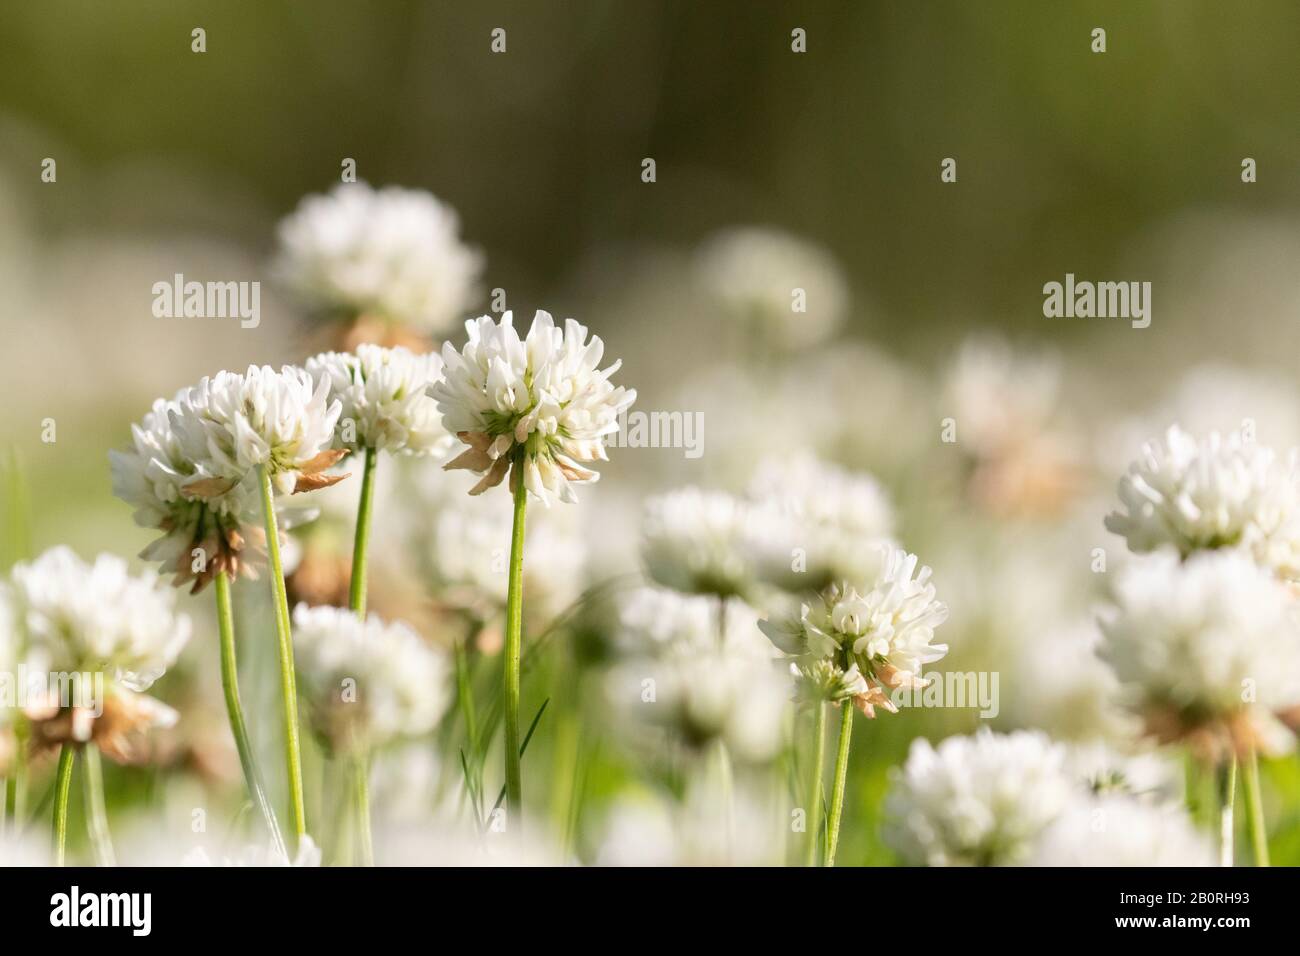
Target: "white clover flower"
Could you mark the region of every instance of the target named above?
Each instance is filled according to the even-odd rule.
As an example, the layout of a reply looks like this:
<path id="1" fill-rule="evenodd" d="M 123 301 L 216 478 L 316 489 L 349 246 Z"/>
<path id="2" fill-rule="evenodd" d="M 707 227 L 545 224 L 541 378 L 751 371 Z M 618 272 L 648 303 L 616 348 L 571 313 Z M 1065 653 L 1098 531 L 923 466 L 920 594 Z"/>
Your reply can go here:
<path id="1" fill-rule="evenodd" d="M 728 315 L 782 347 L 809 346 L 831 337 L 843 323 L 848 310 L 849 297 L 846 279 L 834 259 L 822 248 L 778 230 L 753 227 L 731 228 L 705 242 L 697 255 L 697 272 L 703 285 L 723 304 Z"/>
<path id="2" fill-rule="evenodd" d="M 1118 486 L 1123 510 L 1106 517 L 1106 528 L 1126 538 L 1130 549 L 1141 554 L 1169 544 L 1185 557 L 1196 550 L 1242 547 L 1285 580 L 1300 581 L 1300 463 L 1295 452 L 1283 461 L 1269 448 L 1244 439 L 1239 431 L 1225 437 L 1213 432 L 1199 440 L 1175 425 L 1167 431 L 1163 441 L 1149 442 Z"/>
<path id="3" fill-rule="evenodd" d="M 838 580 L 856 580 L 873 577 L 879 568 L 883 546 L 892 538 L 893 518 L 885 492 L 872 477 L 848 472 L 804 454 L 764 462 L 758 469 L 747 492 L 753 504 L 746 539 L 761 578 L 791 591 L 819 591 Z"/>
<path id="4" fill-rule="evenodd" d="M 327 352 L 308 359 L 304 366 L 317 384 L 328 381 L 331 397 L 342 403 L 335 445 L 345 448 L 371 448 L 396 454 L 440 455 L 451 447 L 452 440 L 443 427 L 437 404 L 427 391 L 441 377 L 442 360 L 436 353 L 416 354 L 402 347 L 388 348 L 363 343 L 352 353 Z"/>
<path id="5" fill-rule="evenodd" d="M 641 554 L 647 573 L 655 582 L 685 593 L 713 594 L 722 597 L 746 594 L 751 588 L 754 576 L 751 558 L 747 551 L 746 538 L 750 509 L 748 503 L 725 493 L 689 487 L 646 499 L 641 534 Z"/>
<path id="6" fill-rule="evenodd" d="M 1183 808 L 1170 804 L 1150 804 L 1119 793 L 1089 799 L 1076 799 L 1060 817 L 1044 831 L 1035 848 L 1025 861 L 1030 866 L 1075 867 L 1172 867 L 1215 866 L 1216 857 L 1212 843 L 1195 827 Z"/>
<path id="7" fill-rule="evenodd" d="M 757 612 L 741 600 L 729 600 L 724 603 L 705 595 L 690 595 L 662 588 L 643 586 L 624 593 L 618 600 L 618 625 L 614 643 L 630 654 L 655 654 L 671 648 L 712 648 L 722 641 L 748 639 L 757 623 Z"/>
<path id="8" fill-rule="evenodd" d="M 264 544 L 257 489 L 253 481 L 227 482 L 212 471 L 202 421 L 206 387 L 182 389 L 173 400 L 158 399 L 139 423 L 132 426 L 132 448 L 109 453 L 113 494 L 135 508 L 133 517 L 138 526 L 164 531 L 163 536 L 150 543 L 138 557 L 159 563 L 163 572 L 174 573 L 177 586 L 192 579 L 197 592 L 220 570 L 235 576 L 255 573 L 247 558 Z M 185 491 L 188 485 L 218 482 L 226 490 L 196 497 Z M 195 549 L 200 549 L 202 558 L 196 571 Z"/>
<path id="9" fill-rule="evenodd" d="M 190 496 L 207 498 L 227 493 L 258 467 L 266 468 L 276 488 L 284 494 L 314 490 L 345 478 L 322 473 L 346 453 L 333 448 L 335 426 L 341 411 L 341 401 L 329 399 L 330 383 L 323 379 L 317 384 L 305 369 L 285 365 L 279 372 L 268 366 L 251 366 L 244 375 L 222 372 L 187 393 L 192 405 L 178 420 L 186 431 L 185 444 L 191 460 L 202 462 L 205 470 L 218 477 L 183 485 L 183 491 Z"/>
<path id="10" fill-rule="evenodd" d="M 812 604 L 801 604 L 797 615 L 776 616 L 760 623 L 759 627 L 779 649 L 790 655 L 795 671 L 810 685 L 801 690 L 837 702 L 849 697 L 870 717 L 878 704 L 893 713 L 897 709 L 887 692 L 899 688 L 923 688 L 928 682 L 922 675 L 923 667 L 946 656 L 947 645 L 933 643 L 934 629 L 948 618 L 947 606 L 937 600 L 928 566 L 917 569 L 918 557 L 894 546 L 884 546 L 877 576 L 860 591 L 850 584 L 832 585 Z"/>
<path id="11" fill-rule="evenodd" d="M 551 314 L 539 310 L 525 339 L 521 340 L 513 325 L 512 313 L 506 312 L 498 323 L 487 315 L 466 323 L 469 340 L 459 352 L 447 342 L 443 347 L 444 378 L 431 389 L 448 430 L 471 447 L 445 466 L 449 469 L 463 468 L 484 475 L 469 493 L 477 494 L 497 485 L 511 472 L 511 487 L 521 479 L 529 491 L 548 505 L 553 494 L 566 502 L 577 501 L 571 485 L 595 482 L 600 475 L 585 465 L 607 459 L 602 437 L 618 430 L 618 414 L 634 402 L 636 391 L 613 386 L 608 379 L 622 365 L 620 360 L 602 371 L 598 368 L 605 348 L 599 336 L 587 341 L 588 328 L 568 318 L 563 331 L 555 327 Z"/>
<path id="12" fill-rule="evenodd" d="M 1294 743 L 1274 722 L 1269 714 L 1300 704 L 1300 635 L 1294 602 L 1287 588 L 1240 551 L 1197 552 L 1182 562 L 1173 551 L 1163 551 L 1128 565 L 1117 579 L 1116 604 L 1100 621 L 1105 640 L 1101 653 L 1113 668 L 1129 703 L 1146 719 L 1148 730 L 1161 739 L 1188 739 L 1215 752 L 1228 745 L 1240 749 L 1253 743 L 1271 750 Z"/>
<path id="13" fill-rule="evenodd" d="M 337 185 L 328 196 L 308 196 L 279 227 L 280 252 L 275 269 L 289 287 L 311 308 L 348 317 L 371 316 L 434 334 L 442 334 L 471 306 L 482 267 L 482 256 L 461 243 L 457 213 L 428 193 L 391 187 L 375 190 L 363 183 Z"/>
<path id="14" fill-rule="evenodd" d="M 372 614 L 363 623 L 354 612 L 326 606 L 312 608 L 299 604 L 293 612 L 295 654 L 300 680 L 317 732 L 338 751 L 369 750 L 398 739 L 426 734 L 434 728 L 447 707 L 449 666 L 444 655 L 427 644 L 416 632 L 401 622 L 386 623 Z"/>
<path id="15" fill-rule="evenodd" d="M 1171 759 L 1162 751 L 1129 748 L 1122 750 L 1103 741 L 1094 740 L 1067 744 L 1066 769 L 1072 778 L 1081 783 L 1088 793 L 1096 795 L 1118 793 L 1149 802 L 1163 802 L 1181 799 L 1184 788 L 1184 771 L 1181 763 Z"/>
<path id="16" fill-rule="evenodd" d="M 629 794 L 620 797 L 613 805 L 603 827 L 595 864 L 601 866 L 777 866 L 783 864 L 783 847 L 780 836 L 786 826 L 783 809 L 770 806 L 750 787 L 728 793 L 720 782 L 697 775 L 688 781 L 686 792 L 678 801 L 656 794 Z"/>
<path id="17" fill-rule="evenodd" d="M 411 491 L 405 498 L 405 520 L 414 549 L 442 601 L 485 618 L 496 617 L 505 606 L 508 594 L 508 559 L 512 517 L 510 511 L 485 498 L 465 495 L 466 485 L 440 470 L 416 466 Z M 580 597 L 586 575 L 588 547 L 577 512 L 572 509 L 553 509 L 530 517 L 526 526 L 523 564 L 524 590 L 528 597 L 525 613 L 536 621 L 548 621 Z"/>
<path id="18" fill-rule="evenodd" d="M 14 612 L 32 658 L 46 671 L 63 674 L 104 674 L 104 700 L 92 700 L 98 688 L 78 687 L 72 700 L 55 699 L 29 708 L 39 740 L 50 742 L 93 740 L 105 753 L 123 762 L 133 758 L 129 737 L 137 731 L 175 724 L 177 713 L 144 693 L 175 661 L 191 635 L 190 618 L 175 611 L 175 593 L 163 586 L 155 574 L 131 575 L 124 560 L 104 553 L 88 564 L 66 547 L 55 547 L 30 562 L 17 564 L 11 572 Z"/>
<path id="19" fill-rule="evenodd" d="M 772 649 L 754 627 L 758 614 L 737 600 L 729 601 L 726 633 L 719 631 L 719 602 L 657 589 L 646 589 L 630 595 L 621 606 L 619 643 L 629 655 L 611 674 L 608 686 L 609 698 L 620 713 L 639 725 L 666 729 L 691 747 L 701 751 L 720 740 L 737 759 L 760 762 L 771 757 L 780 746 L 783 722 L 791 684 L 774 661 Z"/>
<path id="20" fill-rule="evenodd" d="M 925 739 L 914 740 L 903 768 L 895 770 L 886 805 L 885 841 L 911 866 L 1012 865 L 1026 861 L 1044 830 L 1057 819 L 1080 788 L 1066 771 L 1067 750 L 1039 732 L 1019 731 L 1005 736 L 982 729 L 973 736 L 953 736 L 942 741 L 936 749 Z"/>

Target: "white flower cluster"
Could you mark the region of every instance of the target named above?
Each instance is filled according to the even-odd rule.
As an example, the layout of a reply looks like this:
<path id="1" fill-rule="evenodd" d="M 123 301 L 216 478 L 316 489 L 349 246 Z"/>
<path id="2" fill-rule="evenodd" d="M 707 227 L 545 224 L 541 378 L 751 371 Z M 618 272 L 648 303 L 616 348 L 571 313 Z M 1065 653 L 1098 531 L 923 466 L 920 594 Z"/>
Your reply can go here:
<path id="1" fill-rule="evenodd" d="M 792 668 L 801 678 L 801 692 L 814 698 L 838 702 L 849 698 L 871 717 L 876 705 L 895 712 L 889 690 L 924 687 L 923 667 L 946 656 L 947 645 L 933 643 L 934 629 L 948 618 L 947 606 L 937 600 L 929 567 L 918 567 L 918 557 L 898 548 L 885 545 L 877 575 L 861 592 L 852 584 L 833 585 L 813 604 L 802 604 L 797 615 L 760 622 L 760 628 L 779 649 L 790 655 Z"/>
<path id="2" fill-rule="evenodd" d="M 276 272 L 307 306 L 346 317 L 372 316 L 438 335 L 447 329 L 472 305 L 483 257 L 461 243 L 457 213 L 426 192 L 391 187 L 376 190 L 363 183 L 338 185 L 329 195 L 304 198 L 296 212 L 282 222 L 278 231 L 281 247 Z"/>
<path id="3" fill-rule="evenodd" d="M 341 403 L 327 400 L 329 384 L 314 385 L 308 372 L 287 365 L 280 371 L 255 365 L 244 375 L 224 371 L 180 392 L 171 400 L 158 400 L 139 424 L 133 426 L 133 447 L 109 454 L 115 496 L 134 506 L 136 524 L 165 532 L 139 555 L 178 575 L 176 584 L 193 578 L 197 590 L 218 570 L 252 573 L 244 558 L 246 545 L 263 545 L 259 491 L 253 469 L 265 466 L 278 490 L 287 493 L 323 487 L 342 479 L 322 473 L 343 454 L 330 450 Z M 200 549 L 204 560 L 195 568 L 194 549 Z"/>
<path id="4" fill-rule="evenodd" d="M 388 348 L 363 343 L 352 353 L 328 352 L 309 358 L 304 366 L 318 386 L 327 382 L 330 396 L 341 404 L 336 446 L 350 449 L 363 448 L 415 455 L 440 455 L 451 446 L 451 438 L 444 429 L 437 405 L 427 391 L 441 376 L 443 360 L 435 353 L 418 355 L 402 347 Z"/>
<path id="5" fill-rule="evenodd" d="M 445 467 L 468 469 L 484 476 L 470 493 L 477 494 L 497 485 L 511 472 L 511 489 L 521 479 L 527 490 L 548 504 L 553 495 L 566 502 L 577 501 L 571 485 L 595 482 L 600 475 L 585 465 L 606 458 L 602 437 L 618 429 L 617 415 L 633 403 L 636 392 L 612 385 L 609 379 L 622 363 L 599 369 L 605 346 L 598 336 L 587 342 L 588 329 L 570 318 L 561 331 L 547 312 L 538 311 L 525 339 L 514 330 L 512 313 L 506 312 L 498 323 L 487 315 L 466 323 L 469 340 L 459 351 L 448 343 L 443 345 L 444 378 L 431 389 L 448 429 L 470 447 Z"/>
<path id="6" fill-rule="evenodd" d="M 884 545 L 891 542 L 894 518 L 885 492 L 875 479 L 824 463 L 809 455 L 796 455 L 761 463 L 750 484 L 747 495 L 754 504 L 750 512 L 746 542 L 760 578 L 790 591 L 821 590 L 835 581 L 869 579 L 878 572 Z"/>
<path id="7" fill-rule="evenodd" d="M 1118 486 L 1123 510 L 1107 516 L 1106 528 L 1126 538 L 1130 550 L 1143 554 L 1170 545 L 1184 557 L 1198 550 L 1240 547 L 1288 582 L 1300 580 L 1300 468 L 1295 451 L 1283 461 L 1268 447 L 1244 439 L 1240 433 L 1211 433 L 1200 440 L 1175 425 L 1169 428 L 1162 441 L 1149 442 Z"/>
<path id="8" fill-rule="evenodd" d="M 617 710 L 638 725 L 663 728 L 694 749 L 701 751 L 720 741 L 735 759 L 763 762 L 778 749 L 790 684 L 774 661 L 771 649 L 755 631 L 756 613 L 735 600 L 729 601 L 723 634 L 720 601 L 668 591 L 647 589 L 631 593 L 620 612 L 622 634 L 617 642 L 628 654 L 611 675 L 608 692 Z"/>
<path id="9" fill-rule="evenodd" d="M 465 495 L 465 483 L 437 469 L 420 468 L 411 476 L 410 493 L 403 496 L 403 519 L 413 547 L 444 603 L 492 619 L 506 606 L 508 586 L 507 564 L 512 517 L 509 509 L 499 507 L 499 502 Z M 547 622 L 579 598 L 582 591 L 588 554 L 579 513 L 571 509 L 555 509 L 530 517 L 526 525 L 523 567 L 526 612 L 532 620 Z"/>
<path id="10" fill-rule="evenodd" d="M 828 252 L 796 237 L 773 229 L 749 227 L 726 230 L 707 241 L 698 254 L 697 269 L 702 285 L 712 293 L 724 307 L 727 314 L 781 348 L 809 346 L 832 336 L 842 324 L 848 309 L 848 287 L 842 272 Z"/>
<path id="11" fill-rule="evenodd" d="M 657 583 L 687 594 L 709 594 L 725 597 L 744 595 L 750 590 L 754 572 L 746 540 L 749 533 L 750 507 L 745 501 L 725 493 L 688 487 L 646 499 L 641 531 L 641 556 L 649 577 Z"/>
<path id="12" fill-rule="evenodd" d="M 143 694 L 175 661 L 192 633 L 189 618 L 175 611 L 175 592 L 162 586 L 155 574 L 132 575 L 123 559 L 103 553 L 90 564 L 65 547 L 57 547 L 12 568 L 9 591 L 13 624 L 23 638 L 26 665 L 40 672 L 79 675 L 68 685 L 73 697 L 28 703 L 28 715 L 38 722 L 38 738 L 54 742 L 94 740 L 105 753 L 119 760 L 131 759 L 130 736 L 136 732 L 175 723 L 176 712 Z M 105 699 L 96 699 L 97 686 L 84 686 L 84 675 L 103 674 Z"/>
<path id="13" fill-rule="evenodd" d="M 1292 740 L 1273 720 L 1270 713 L 1300 704 L 1300 632 L 1295 605 L 1288 588 L 1240 551 L 1196 552 L 1183 561 L 1172 551 L 1159 552 L 1124 569 L 1116 584 L 1116 606 L 1102 618 L 1103 657 L 1110 663 L 1131 703 L 1146 719 L 1149 731 L 1170 739 L 1201 728 L 1224 727 L 1237 743 L 1253 741 L 1270 749 L 1288 746 Z"/>
<path id="14" fill-rule="evenodd" d="M 1045 830 L 1025 862 L 1031 866 L 1074 867 L 1201 867 L 1216 865 L 1214 849 L 1205 835 L 1197 830 L 1184 811 L 1173 805 L 1140 801 L 1121 794 L 1110 794 L 1092 798 L 1075 799 L 1060 817 Z"/>
<path id="15" fill-rule="evenodd" d="M 398 739 L 426 734 L 437 724 L 449 702 L 448 681 L 450 670 L 445 655 L 431 647 L 413 629 L 399 622 L 387 623 L 371 614 L 364 622 L 353 612 L 328 606 L 310 607 L 298 605 L 293 614 L 296 664 L 315 729 L 337 751 L 368 751 Z"/>

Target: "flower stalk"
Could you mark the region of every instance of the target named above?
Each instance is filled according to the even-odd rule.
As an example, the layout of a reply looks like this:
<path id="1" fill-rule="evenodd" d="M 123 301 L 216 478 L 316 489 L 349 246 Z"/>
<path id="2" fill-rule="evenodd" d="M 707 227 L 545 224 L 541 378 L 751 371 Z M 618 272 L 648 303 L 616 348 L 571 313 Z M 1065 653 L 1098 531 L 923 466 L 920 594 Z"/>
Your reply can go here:
<path id="1" fill-rule="evenodd" d="M 368 542 L 373 506 L 373 492 L 378 452 L 374 447 L 368 447 L 365 452 L 365 459 L 354 539 L 349 597 L 349 607 L 364 619 L 366 612 L 367 590 L 367 564 Z"/>
<path id="2" fill-rule="evenodd" d="M 812 760 L 812 771 L 806 798 L 808 839 L 804 864 L 809 867 L 816 867 L 821 815 L 821 797 L 825 750 L 826 704 L 823 700 L 815 704 L 814 723 L 814 736 Z"/>
<path id="3" fill-rule="evenodd" d="M 295 836 L 298 843 L 306 834 L 306 818 L 303 792 L 297 695 L 292 642 L 287 594 L 280 552 L 279 535 L 270 473 L 264 464 L 257 468 L 260 483 L 266 534 L 266 543 L 272 582 L 274 612 L 276 621 L 283 710 L 286 762 L 290 803 Z"/>
<path id="4" fill-rule="evenodd" d="M 1263 812 L 1259 779 L 1258 758 L 1255 750 L 1251 748 L 1243 764 L 1243 787 L 1246 804 L 1248 827 L 1256 865 L 1263 867 L 1270 867 L 1266 828 Z"/>
<path id="5" fill-rule="evenodd" d="M 521 648 L 522 643 L 523 557 L 527 492 L 520 470 L 522 466 L 517 463 L 514 483 L 512 536 L 508 586 L 506 631 L 503 666 L 504 697 L 505 769 L 508 815 L 515 820 L 520 819 L 522 811 L 522 795 L 519 722 L 520 702 Z"/>
<path id="6" fill-rule="evenodd" d="M 841 721 L 831 804 L 829 809 L 827 847 L 824 865 L 831 868 L 834 864 L 845 792 L 852 726 L 853 706 L 850 701 L 840 702 L 841 714 Z"/>
<path id="7" fill-rule="evenodd" d="M 1223 765 L 1218 768 L 1219 832 L 1220 865 L 1224 867 L 1234 867 L 1234 834 L 1235 830 L 1234 811 L 1237 768 L 1237 759 L 1234 755 Z"/>
<path id="8" fill-rule="evenodd" d="M 60 753 L 56 777 L 53 810 L 53 818 L 55 865 L 60 867 L 65 866 L 68 808 L 72 777 L 76 754 L 76 747 L 70 744 L 63 744 Z"/>
<path id="9" fill-rule="evenodd" d="M 97 866 L 111 867 L 116 865 L 108 822 L 104 792 L 102 764 L 98 748 L 91 744 L 83 748 L 83 784 L 88 830 Z"/>
<path id="10" fill-rule="evenodd" d="M 267 793 L 248 734 L 238 687 L 238 672 L 229 576 L 220 570 L 214 578 L 220 646 L 221 673 L 223 692 L 229 721 L 249 794 L 262 816 L 277 851 L 287 859 L 288 853 L 280 827 Z"/>

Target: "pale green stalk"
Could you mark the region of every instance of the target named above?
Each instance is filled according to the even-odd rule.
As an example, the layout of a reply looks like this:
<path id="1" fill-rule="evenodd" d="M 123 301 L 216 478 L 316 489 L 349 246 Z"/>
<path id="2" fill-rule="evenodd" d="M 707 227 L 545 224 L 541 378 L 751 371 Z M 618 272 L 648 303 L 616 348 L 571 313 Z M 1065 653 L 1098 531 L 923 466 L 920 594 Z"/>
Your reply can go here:
<path id="1" fill-rule="evenodd" d="M 806 817 L 805 824 L 808 836 L 805 860 L 805 866 L 816 867 L 822 809 L 822 779 L 824 767 L 826 712 L 827 704 L 820 700 L 815 704 L 814 727 L 814 741 L 812 759 L 812 771 L 805 800 L 806 806 Z"/>
<path id="2" fill-rule="evenodd" d="M 1252 748 L 1246 757 L 1243 767 L 1243 786 L 1246 803 L 1248 825 L 1256 866 L 1270 867 L 1266 825 L 1264 819 L 1260 787 L 1257 752 Z"/>
<path id="3" fill-rule="evenodd" d="M 88 830 L 97 866 L 111 867 L 116 865 L 109 827 L 104 792 L 102 766 L 99 749 L 91 743 L 83 747 L 83 786 Z"/>
<path id="4" fill-rule="evenodd" d="M 1220 866 L 1229 867 L 1234 866 L 1234 835 L 1235 829 L 1234 810 L 1237 764 L 1235 754 L 1227 764 L 1218 769 L 1218 780 L 1220 856 Z"/>
<path id="5" fill-rule="evenodd" d="M 349 606 L 364 620 L 366 612 L 367 590 L 367 564 L 368 542 L 373 506 L 373 493 L 378 452 L 373 448 L 366 448 L 365 461 L 356 524 L 352 559 Z"/>
<path id="6" fill-rule="evenodd" d="M 527 491 L 523 479 L 523 462 L 521 457 L 516 459 L 511 473 L 514 480 L 512 537 L 508 589 L 505 645 L 503 654 L 505 765 L 508 819 L 518 828 L 522 822 L 522 801 L 520 735 L 519 731 L 523 585 L 522 576 Z"/>
<path id="7" fill-rule="evenodd" d="M 266 544 L 272 582 L 274 612 L 276 621 L 281 684 L 288 788 L 296 843 L 307 833 L 302 777 L 298 708 L 288 599 L 280 553 L 279 535 L 271 478 L 266 466 L 259 466 L 258 471 L 261 489 L 266 535 Z"/>
<path id="8" fill-rule="evenodd" d="M 824 866 L 833 867 L 838 844 L 838 838 L 845 793 L 852 726 L 853 706 L 850 700 L 841 702 L 840 707 L 842 712 L 831 804 L 829 809 L 827 845 Z"/>
<path id="9" fill-rule="evenodd" d="M 353 775 L 354 799 L 357 812 L 357 833 L 359 845 L 360 865 L 367 867 L 374 867 L 373 841 L 371 832 L 368 784 L 368 759 L 364 753 L 357 753 L 351 759 Z"/>
<path id="10" fill-rule="evenodd" d="M 72 744 L 64 743 L 61 748 L 56 778 L 53 811 L 53 820 L 55 865 L 61 867 L 65 864 L 68 808 L 73 769 L 77 750 Z"/>
<path id="11" fill-rule="evenodd" d="M 229 721 L 249 794 L 262 816 L 277 851 L 288 860 L 289 854 L 257 763 L 246 726 L 238 686 L 238 671 L 229 579 L 225 571 L 217 571 L 214 584 L 219 633 L 222 687 Z"/>

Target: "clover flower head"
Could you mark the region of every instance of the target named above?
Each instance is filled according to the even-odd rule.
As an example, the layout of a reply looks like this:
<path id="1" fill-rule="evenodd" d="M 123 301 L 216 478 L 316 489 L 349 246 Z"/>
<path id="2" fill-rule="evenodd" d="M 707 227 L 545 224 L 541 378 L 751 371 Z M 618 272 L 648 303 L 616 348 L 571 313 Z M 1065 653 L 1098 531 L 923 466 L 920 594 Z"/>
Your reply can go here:
<path id="1" fill-rule="evenodd" d="M 836 702 L 849 697 L 870 717 L 877 705 L 896 711 L 888 692 L 900 688 L 923 688 L 928 682 L 922 675 L 923 666 L 937 661 L 947 654 L 947 645 L 933 643 L 934 629 L 947 619 L 948 608 L 937 600 L 928 567 L 917 568 L 918 557 L 894 546 L 884 546 L 877 576 L 861 589 L 846 583 L 830 586 L 814 602 L 800 604 L 797 614 L 775 615 L 758 625 L 771 641 L 790 657 L 796 673 L 810 682 L 800 693 Z"/>
<path id="2" fill-rule="evenodd" d="M 913 740 L 906 763 L 894 771 L 891 789 L 886 799 L 886 840 L 908 864 L 936 866 L 1012 865 L 1024 862 L 1047 827 L 1052 824 L 1081 790 L 1066 770 L 1067 750 L 1040 732 L 1021 731 L 997 735 L 986 728 L 971 736 L 950 736 L 934 748 L 926 739 Z"/>
<path id="3" fill-rule="evenodd" d="M 855 580 L 875 575 L 883 548 L 892 537 L 893 519 L 888 500 L 881 486 L 870 476 L 851 473 L 805 454 L 765 461 L 756 472 L 747 493 L 753 504 L 746 539 L 761 578 L 789 591 L 818 591 L 838 580 Z"/>
<path id="4" fill-rule="evenodd" d="M 711 594 L 723 597 L 746 594 L 752 586 L 754 571 L 745 545 L 750 509 L 745 501 L 722 492 L 688 487 L 650 498 L 645 502 L 641 533 L 641 554 L 647 573 L 657 583 L 684 593 Z"/>
<path id="5" fill-rule="evenodd" d="M 390 187 L 376 190 L 363 183 L 337 185 L 329 195 L 307 197 L 279 227 L 280 251 L 275 269 L 285 283 L 310 308 L 351 318 L 369 316 L 433 334 L 442 334 L 470 307 L 482 268 L 482 256 L 461 242 L 459 220 L 455 211 L 426 192 Z"/>
<path id="6" fill-rule="evenodd" d="M 52 700 L 29 706 L 28 716 L 36 722 L 36 739 L 45 743 L 92 740 L 107 754 L 123 762 L 132 758 L 131 736 L 142 730 L 175 723 L 176 713 L 144 693 L 175 661 L 191 635 L 189 617 L 175 612 L 175 592 L 162 586 L 154 573 L 132 575 L 123 559 L 103 553 L 89 564 L 66 547 L 55 547 L 30 562 L 17 564 L 11 573 L 14 616 L 25 637 L 29 656 L 46 671 L 79 675 L 104 674 L 104 701 L 84 700 L 94 689 L 81 686 L 78 701 Z M 102 704 L 103 712 L 97 716 L 89 704 Z"/>
<path id="7" fill-rule="evenodd" d="M 444 467 L 451 469 L 467 469 L 484 476 L 469 492 L 476 495 L 501 483 L 509 472 L 512 491 L 521 480 L 527 490 L 548 505 L 553 495 L 566 502 L 577 501 L 572 485 L 596 482 L 600 475 L 586 465 L 607 459 L 602 437 L 618 430 L 618 415 L 635 401 L 635 391 L 613 386 L 609 379 L 622 363 L 617 361 L 602 371 L 603 342 L 574 320 L 567 319 L 563 330 L 556 327 L 550 314 L 538 310 L 526 338 L 520 339 L 509 311 L 497 322 L 487 315 L 466 323 L 468 341 L 459 351 L 449 343 L 443 344 L 444 377 L 431 388 L 447 429 L 470 447 Z"/>
<path id="8" fill-rule="evenodd" d="M 1114 670 L 1127 703 L 1145 719 L 1149 732 L 1161 740 L 1183 739 L 1209 756 L 1222 756 L 1228 748 L 1241 752 L 1253 745 L 1268 750 L 1289 749 L 1293 742 L 1271 716 L 1300 704 L 1300 635 L 1294 602 L 1287 587 L 1237 549 L 1196 553 L 1184 560 L 1168 548 L 1128 565 L 1116 582 L 1115 603 L 1101 619 L 1104 642 L 1100 653 Z"/>
<path id="9" fill-rule="evenodd" d="M 417 456 L 440 455 L 451 446 L 451 438 L 444 429 L 436 403 L 427 391 L 441 376 L 442 360 L 436 353 L 416 354 L 402 347 L 389 348 L 363 343 L 352 353 L 327 352 L 308 359 L 304 366 L 317 384 L 328 382 L 331 397 L 341 404 L 335 446 L 345 448 L 368 448 Z"/>
<path id="10" fill-rule="evenodd" d="M 1122 509 L 1106 517 L 1106 528 L 1126 539 L 1130 550 L 1142 554 L 1170 545 L 1184 558 L 1195 551 L 1241 547 L 1285 580 L 1300 581 L 1300 463 L 1295 452 L 1282 460 L 1268 447 L 1248 440 L 1238 431 L 1225 436 L 1214 431 L 1199 439 L 1175 425 L 1170 427 L 1161 441 L 1149 442 L 1118 485 Z"/>
<path id="11" fill-rule="evenodd" d="M 756 623 L 757 612 L 739 599 L 722 602 L 711 596 L 683 593 L 659 587 L 643 586 L 628 591 L 619 599 L 616 643 L 627 652 L 634 654 L 657 653 L 669 648 L 684 649 L 689 648 L 712 649 L 722 641 L 748 639 Z"/>
<path id="12" fill-rule="evenodd" d="M 848 310 L 848 287 L 842 271 L 828 252 L 812 243 L 772 228 L 740 227 L 723 231 L 705 242 L 698 253 L 696 268 L 702 283 L 725 308 L 726 314 L 783 347 L 809 346 L 829 338 L 841 327 Z"/>
<path id="13" fill-rule="evenodd" d="M 1026 862 L 1030 866 L 1075 867 L 1206 867 L 1216 865 L 1215 853 L 1210 841 L 1194 825 L 1183 808 L 1167 803 L 1152 804 L 1119 793 L 1076 800 L 1043 833 Z"/>
<path id="14" fill-rule="evenodd" d="M 335 427 L 341 412 L 341 401 L 329 398 L 330 383 L 323 378 L 318 384 L 305 369 L 287 365 L 278 371 L 269 366 L 251 366 L 244 375 L 226 372 L 202 381 L 195 392 L 194 444 L 201 438 L 206 444 L 205 468 L 217 477 L 184 485 L 183 492 L 193 497 L 210 497 L 225 494 L 258 467 L 267 469 L 277 490 L 285 494 L 308 491 L 335 483 L 346 476 L 323 474 L 346 453 L 333 447 Z"/>
<path id="15" fill-rule="evenodd" d="M 414 630 L 400 622 L 387 623 L 372 614 L 363 621 L 353 612 L 328 606 L 310 607 L 300 604 L 294 609 L 295 657 L 316 730 L 336 751 L 368 750 L 402 738 L 419 736 L 431 731 L 447 708 L 449 668 L 445 656 L 426 643 Z"/>

